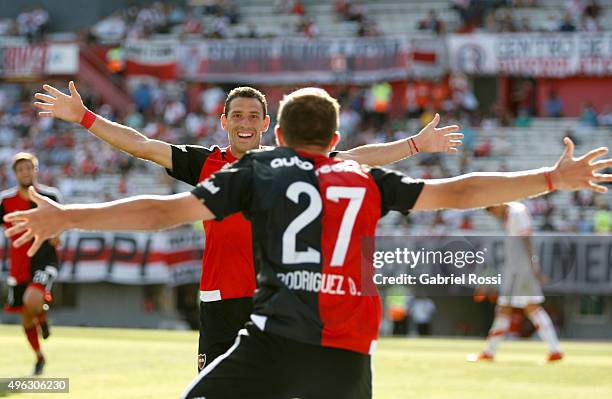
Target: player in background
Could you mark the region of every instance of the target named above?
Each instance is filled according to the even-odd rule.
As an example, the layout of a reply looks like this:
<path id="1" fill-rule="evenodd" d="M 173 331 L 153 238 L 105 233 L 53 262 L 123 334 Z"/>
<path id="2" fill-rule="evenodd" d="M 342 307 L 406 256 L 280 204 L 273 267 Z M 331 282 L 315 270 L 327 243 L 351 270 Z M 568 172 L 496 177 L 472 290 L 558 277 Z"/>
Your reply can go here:
<path id="1" fill-rule="evenodd" d="M 13 243 L 18 247 L 33 240 L 30 256 L 45 239 L 71 228 L 91 230 L 156 230 L 199 220 L 218 220 L 240 211 L 252 221 L 254 260 L 258 272 L 252 319 L 240 333 L 230 350 L 205 367 L 184 392 L 183 397 L 227 398 L 326 397 L 344 399 L 372 398 L 370 353 L 375 350 L 382 310 L 379 296 L 362 293 L 373 282 L 361 279 L 361 238 L 374 236 L 377 220 L 389 210 L 405 212 L 451 208 L 458 209 L 478 208 L 544 194 L 556 189 L 569 191 L 588 188 L 603 193 L 608 189 L 596 183 L 612 181 L 612 176 L 595 172 L 612 165 L 612 159 L 596 160 L 607 153 L 607 148 L 596 149 L 579 158 L 573 158 L 573 143 L 566 137 L 566 150 L 554 167 L 507 173 L 474 173 L 446 179 L 414 180 L 400 173 L 377 168 L 363 167 L 355 162 L 330 159 L 328 155 L 338 141 L 338 102 L 321 89 L 307 88 L 292 93 L 282 101 L 275 131 L 279 148 L 249 153 L 231 167 L 223 169 L 198 185 L 193 191 L 169 196 L 141 196 L 100 204 L 59 205 L 31 191 L 39 208 L 5 215 L 5 221 L 17 224 L 5 232 L 6 236 L 23 235 Z"/>
<path id="2" fill-rule="evenodd" d="M 499 343 L 503 340 L 510 326 L 512 308 L 520 308 L 533 324 L 542 340 L 546 342 L 549 348 L 548 361 L 553 362 L 563 358 L 555 328 L 547 312 L 541 305 L 545 301 L 540 284 L 545 279 L 541 272 L 537 257 L 534 253 L 532 241 L 533 225 L 529 211 L 524 204 L 517 202 L 511 202 L 486 208 L 489 213 L 503 223 L 505 232 L 508 236 L 505 245 L 505 259 L 503 271 L 503 282 L 497 302 L 495 317 L 487 337 L 486 348 L 479 355 L 473 354 L 468 356 L 468 361 L 493 360 Z"/>
<path id="3" fill-rule="evenodd" d="M 251 226 L 242 214 L 235 214 L 221 221 L 204 221 L 206 243 L 203 255 L 200 289 L 200 330 L 198 350 L 198 368 L 201 368 L 231 347 L 237 333 L 244 325 L 252 311 L 252 297 L 256 286 L 253 262 Z M 225 100 L 224 111 L 220 118 L 221 127 L 227 132 L 230 145 L 225 148 L 188 145 L 174 145 L 161 141 L 150 139 L 132 129 L 97 116 L 89 128 L 90 132 L 107 143 L 135 157 L 151 161 L 166 169 L 172 177 L 194 186 L 226 165 L 240 159 L 247 151 L 260 148 L 262 135 L 268 130 L 270 119 L 264 94 L 250 87 L 240 87 L 231 91 Z M 459 126 L 450 126 L 438 129 L 439 116 L 437 116 L 418 134 L 410 138 L 383 144 L 367 145 L 347 151 L 339 151 L 333 155 L 339 159 L 351 159 L 361 163 L 375 165 L 395 162 L 420 152 L 457 152 L 463 135 L 457 132 Z M 42 101 L 33 104 L 42 110 L 41 116 L 51 116 L 71 122 L 81 122 L 88 113 L 73 82 L 69 82 L 70 95 L 66 95 L 51 86 L 43 85 L 48 94 L 36 93 L 35 98 Z"/>
<path id="4" fill-rule="evenodd" d="M 10 267 L 8 281 L 8 300 L 4 310 L 8 312 L 21 312 L 22 323 L 26 337 L 37 358 L 33 374 L 38 375 L 42 374 L 45 363 L 45 359 L 41 350 L 38 336 L 39 330 L 44 340 L 50 336 L 50 331 L 47 319 L 48 304 L 51 300 L 51 287 L 58 273 L 58 260 L 55 247 L 59 245 L 59 238 L 53 237 L 43 243 L 31 258 L 26 255 L 30 245 L 10 249 Z M 12 166 L 18 185 L 0 193 L 0 215 L 3 216 L 11 212 L 30 209 L 36 206 L 30 197 L 28 188 L 34 186 L 39 193 L 55 201 L 62 202 L 57 189 L 37 184 L 38 160 L 33 154 L 21 152 L 15 155 Z M 13 224 L 5 223 L 5 228 L 10 228 Z"/>

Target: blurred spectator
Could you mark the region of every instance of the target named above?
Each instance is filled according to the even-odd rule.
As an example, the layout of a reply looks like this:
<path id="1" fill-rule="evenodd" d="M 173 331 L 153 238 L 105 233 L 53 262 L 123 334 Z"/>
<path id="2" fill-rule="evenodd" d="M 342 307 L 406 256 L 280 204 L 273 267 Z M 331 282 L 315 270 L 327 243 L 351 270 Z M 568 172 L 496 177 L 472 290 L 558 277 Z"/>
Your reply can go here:
<path id="1" fill-rule="evenodd" d="M 612 126 L 612 107 L 609 105 L 605 105 L 603 111 L 599 114 L 597 118 L 598 122 L 599 125 L 604 126 Z"/>
<path id="2" fill-rule="evenodd" d="M 590 0 L 586 5 L 583 11 L 583 15 L 592 18 L 596 20 L 600 17 L 602 9 L 597 0 Z"/>
<path id="3" fill-rule="evenodd" d="M 47 10 L 42 7 L 35 7 L 30 10 L 21 12 L 16 19 L 18 35 L 27 37 L 29 41 L 41 41 L 48 28 L 49 20 L 49 14 Z"/>
<path id="4" fill-rule="evenodd" d="M 431 335 L 431 324 L 437 308 L 431 299 L 423 296 L 416 296 L 411 302 L 409 307 L 412 320 L 416 325 L 419 336 L 427 336 Z"/>
<path id="5" fill-rule="evenodd" d="M 309 18 L 304 18 L 298 26 L 298 31 L 301 32 L 304 37 L 311 39 L 317 37 L 319 34 L 319 30 L 313 19 Z"/>
<path id="6" fill-rule="evenodd" d="M 185 19 L 183 23 L 183 31 L 188 34 L 203 34 L 203 25 L 201 19 L 196 16 L 190 12 Z"/>
<path id="7" fill-rule="evenodd" d="M 579 124 L 583 127 L 596 127 L 598 123 L 597 116 L 596 112 L 591 102 L 588 101 L 583 104 L 583 109 L 579 118 Z"/>
<path id="8" fill-rule="evenodd" d="M 530 21 L 528 17 L 524 17 L 521 19 L 521 23 L 517 31 L 525 33 L 526 32 L 530 32 L 533 30 L 531 26 Z"/>
<path id="9" fill-rule="evenodd" d="M 560 215 L 559 222 L 557 227 L 557 231 L 565 233 L 571 233 L 576 231 L 576 226 L 574 222 L 573 224 L 570 220 L 567 210 L 563 210 Z M 551 215 L 547 215 L 548 218 Z"/>
<path id="10" fill-rule="evenodd" d="M 556 32 L 560 30 L 560 25 L 558 20 L 555 16 L 555 15 L 550 14 L 547 18 L 545 22 L 541 25 L 543 31 L 546 32 Z"/>
<path id="11" fill-rule="evenodd" d="M 305 14 L 305 10 L 304 6 L 300 0 L 295 0 L 295 1 L 292 8 L 292 14 L 303 17 Z"/>
<path id="12" fill-rule="evenodd" d="M 580 209 L 578 220 L 576 222 L 576 226 L 575 231 L 578 233 L 585 233 L 583 234 L 592 233 L 593 231 L 593 226 L 591 222 L 586 217 L 584 209 Z"/>
<path id="13" fill-rule="evenodd" d="M 367 7 L 363 0 L 349 0 L 348 2 L 347 21 L 354 21 L 359 22 L 363 21 L 366 17 L 367 13 Z"/>
<path id="14" fill-rule="evenodd" d="M 552 223 L 550 215 L 546 215 L 543 222 L 542 226 L 540 228 L 541 231 L 556 231 L 556 229 L 554 225 Z"/>
<path id="15" fill-rule="evenodd" d="M 470 215 L 468 214 L 463 214 L 462 218 L 461 223 L 459 226 L 459 229 L 464 230 L 473 230 L 474 228 L 474 226 Z"/>
<path id="16" fill-rule="evenodd" d="M 548 98 L 545 105 L 547 116 L 551 118 L 558 118 L 562 117 L 562 110 L 563 106 L 562 102 L 558 96 L 556 91 L 553 89 L 551 89 L 548 94 Z"/>
<path id="17" fill-rule="evenodd" d="M 587 190 L 582 190 L 578 191 L 573 192 L 573 204 L 579 207 L 590 207 L 594 205 L 594 200 L 595 200 L 594 196 L 592 192 Z"/>
<path id="18" fill-rule="evenodd" d="M 4 19 L 0 19 L 0 36 L 8 36 L 16 34 L 15 29 L 15 25 L 12 19 L 8 18 L 2 18 Z"/>
<path id="19" fill-rule="evenodd" d="M 609 208 L 609 205 L 605 201 L 601 201 L 593 217 L 594 232 L 600 234 L 604 234 L 612 232 L 612 213 Z"/>
<path id="20" fill-rule="evenodd" d="M 518 111 L 517 116 L 515 120 L 515 125 L 516 127 L 525 128 L 530 126 L 531 124 L 531 119 L 532 119 L 527 109 L 523 107 L 520 107 Z"/>
<path id="21" fill-rule="evenodd" d="M 522 108 L 529 117 L 535 114 L 535 86 L 532 80 L 528 79 L 518 80 L 517 82 L 515 91 L 513 93 L 513 101 L 516 108 L 517 114 Z"/>
<path id="22" fill-rule="evenodd" d="M 580 16 L 582 15 L 586 5 L 584 0 L 567 0 L 565 4 L 565 8 L 567 15 L 571 20 L 575 21 L 579 20 Z"/>
<path id="23" fill-rule="evenodd" d="M 132 96 L 138 108 L 139 112 L 144 113 L 151 106 L 152 102 L 152 97 L 150 88 L 145 84 L 140 84 L 133 93 Z"/>
<path id="24" fill-rule="evenodd" d="M 429 31 L 434 33 L 439 34 L 443 33 L 444 29 L 444 24 L 440 18 L 437 15 L 436 11 L 432 9 L 429 12 L 428 16 L 420 21 L 419 21 L 418 25 L 418 29 L 424 31 Z"/>
<path id="25" fill-rule="evenodd" d="M 584 32 L 597 32 L 601 30 L 599 26 L 598 21 L 594 18 L 586 15 L 582 15 L 580 19 L 580 22 L 579 31 Z"/>
<path id="26" fill-rule="evenodd" d="M 94 25 L 91 31 L 92 35 L 101 43 L 118 43 L 126 36 L 127 28 L 125 20 L 120 13 L 115 13 L 101 20 Z"/>
<path id="27" fill-rule="evenodd" d="M 387 82 L 380 82 L 372 85 L 367 93 L 365 105 L 367 111 L 374 124 L 374 127 L 378 128 L 382 126 L 387 120 L 390 109 L 392 96 L 392 90 L 391 85 Z"/>
<path id="28" fill-rule="evenodd" d="M 474 156 L 477 157 L 486 157 L 490 156 L 493 148 L 492 146 L 492 142 L 490 138 L 486 138 L 482 143 L 478 144 L 474 150 Z"/>
<path id="29" fill-rule="evenodd" d="M 393 286 L 388 289 L 385 299 L 385 303 L 387 308 L 387 315 L 389 319 L 393 324 L 392 336 L 406 336 L 409 330 L 408 305 L 409 299 L 407 287 L 401 286 Z"/>
<path id="30" fill-rule="evenodd" d="M 182 102 L 177 100 L 173 100 L 168 103 L 165 109 L 164 114 L 164 122 L 169 125 L 176 126 L 181 123 L 186 114 L 186 107 Z"/>
<path id="31" fill-rule="evenodd" d="M 573 22 L 573 19 L 569 13 L 565 15 L 563 20 L 559 26 L 559 31 L 562 32 L 572 32 L 576 31 L 576 28 Z"/>
<path id="32" fill-rule="evenodd" d="M 359 22 L 359 27 L 357 33 L 358 37 L 376 37 L 381 35 L 381 34 L 377 27 L 375 22 L 370 19 L 362 18 Z"/>

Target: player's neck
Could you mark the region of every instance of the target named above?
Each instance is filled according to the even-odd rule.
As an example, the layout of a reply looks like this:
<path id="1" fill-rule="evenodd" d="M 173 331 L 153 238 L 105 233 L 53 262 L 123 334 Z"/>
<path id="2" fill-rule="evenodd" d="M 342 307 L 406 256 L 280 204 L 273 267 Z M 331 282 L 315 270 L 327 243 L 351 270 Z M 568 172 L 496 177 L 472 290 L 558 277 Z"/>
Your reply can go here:
<path id="1" fill-rule="evenodd" d="M 314 145 L 299 145 L 301 146 L 296 146 L 290 147 L 296 151 L 298 151 L 317 155 L 327 155 L 329 151 L 328 148 Z"/>
<path id="2" fill-rule="evenodd" d="M 18 192 L 20 197 L 26 200 L 29 200 L 29 195 L 27 186 L 26 188 L 25 188 L 20 185 L 18 187 Z"/>

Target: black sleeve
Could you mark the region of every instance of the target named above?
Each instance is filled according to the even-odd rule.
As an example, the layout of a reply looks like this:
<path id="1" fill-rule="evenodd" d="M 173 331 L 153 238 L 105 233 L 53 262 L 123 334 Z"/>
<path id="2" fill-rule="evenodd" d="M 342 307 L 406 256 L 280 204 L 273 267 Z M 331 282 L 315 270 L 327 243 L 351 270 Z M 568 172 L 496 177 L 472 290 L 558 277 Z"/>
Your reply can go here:
<path id="1" fill-rule="evenodd" d="M 421 192 L 424 185 L 422 181 L 413 179 L 399 172 L 380 168 L 373 168 L 369 171 L 378 186 L 381 196 L 381 211 L 384 216 L 388 211 L 393 210 L 401 212 L 405 214 L 414 206 Z"/>
<path id="2" fill-rule="evenodd" d="M 215 220 L 221 220 L 230 215 L 238 212 L 242 212 L 248 217 L 253 195 L 253 172 L 251 156 L 247 154 L 240 160 L 222 169 L 200 183 L 190 192 L 203 202 L 211 211 L 215 216 Z"/>
<path id="3" fill-rule="evenodd" d="M 171 176 L 186 183 L 194 186 L 198 184 L 203 166 L 210 154 L 214 151 L 215 147 L 209 148 L 192 145 L 171 145 L 172 155 L 172 170 L 166 169 L 167 173 Z"/>
<path id="4" fill-rule="evenodd" d="M 332 159 L 336 158 L 337 154 L 338 156 L 339 151 L 331 151 L 330 153 L 329 151 L 328 157 Z"/>
<path id="5" fill-rule="evenodd" d="M 4 206 L 3 201 L 4 200 L 0 200 L 0 225 L 3 225 L 4 223 L 3 218 L 5 214 Z"/>

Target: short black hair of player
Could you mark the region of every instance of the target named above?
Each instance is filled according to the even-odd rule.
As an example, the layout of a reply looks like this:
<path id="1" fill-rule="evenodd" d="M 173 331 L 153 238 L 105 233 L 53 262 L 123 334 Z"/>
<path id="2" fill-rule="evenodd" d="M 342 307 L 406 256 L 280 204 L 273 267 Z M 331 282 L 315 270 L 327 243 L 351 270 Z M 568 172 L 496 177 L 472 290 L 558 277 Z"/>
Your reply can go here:
<path id="1" fill-rule="evenodd" d="M 265 95 L 257 89 L 250 87 L 245 86 L 243 87 L 238 87 L 231 90 L 226 99 L 224 105 L 224 109 L 223 114 L 227 117 L 230 111 L 230 104 L 233 99 L 238 98 L 253 98 L 258 100 L 261 104 L 263 109 L 263 114 L 262 116 L 264 119 L 268 112 L 267 109 L 267 101 Z"/>
<path id="2" fill-rule="evenodd" d="M 323 147 L 328 146 L 339 126 L 339 115 L 340 107 L 338 101 L 321 88 L 310 87 L 297 90 L 284 97 L 280 104 L 278 115 L 278 124 L 282 132 L 284 140 L 289 146 L 312 145 Z"/>

